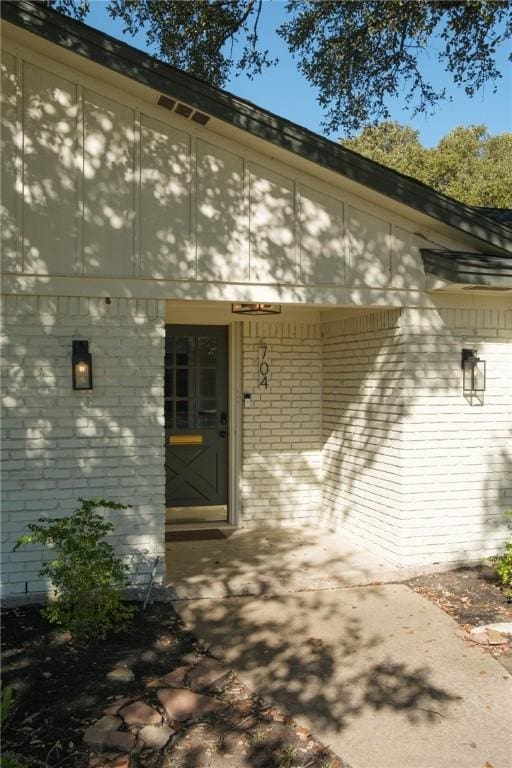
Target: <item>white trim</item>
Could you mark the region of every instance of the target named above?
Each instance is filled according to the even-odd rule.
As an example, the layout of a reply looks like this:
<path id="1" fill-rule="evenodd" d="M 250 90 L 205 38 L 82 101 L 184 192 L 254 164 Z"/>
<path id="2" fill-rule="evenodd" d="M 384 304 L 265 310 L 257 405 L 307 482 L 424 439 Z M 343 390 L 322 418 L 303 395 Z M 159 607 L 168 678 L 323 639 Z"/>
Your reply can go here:
<path id="1" fill-rule="evenodd" d="M 198 308 L 189 305 L 185 309 L 181 304 L 176 318 L 171 315 L 173 304 L 167 303 L 165 318 L 165 325 L 195 324 L 206 325 L 222 325 L 228 327 L 228 423 L 229 427 L 228 448 L 228 521 L 222 525 L 230 528 L 239 527 L 241 523 L 241 496 L 242 438 L 242 336 L 243 322 L 234 320 L 229 310 L 217 314 L 212 305 Z M 192 528 L 200 524 L 190 524 Z M 219 528 L 219 523 L 214 525 Z"/>
<path id="2" fill-rule="evenodd" d="M 142 133 L 141 114 L 139 110 L 135 109 L 133 122 L 134 128 L 134 164 L 133 187 L 133 205 L 134 215 L 133 238 L 133 277 L 137 277 L 141 275 L 142 267 L 142 257 L 140 243 L 141 221 L 141 204 L 142 182 Z"/>
<path id="3" fill-rule="evenodd" d="M 237 527 L 241 524 L 241 496 L 242 412 L 242 333 L 243 323 L 234 321 L 228 325 L 228 356 L 229 360 L 228 369 L 229 391 L 229 456 L 228 521 L 229 525 Z"/>
<path id="4" fill-rule="evenodd" d="M 16 268 L 17 272 L 23 272 L 25 259 L 24 252 L 24 243 L 23 234 L 24 230 L 23 217 L 23 194 L 25 177 L 24 170 L 25 166 L 24 157 L 25 148 L 24 143 L 25 134 L 23 117 L 24 101 L 24 62 L 21 58 L 15 57 L 15 66 L 16 110 L 16 135 L 17 139 L 15 152 L 16 194 L 16 208 L 15 217 L 17 229 L 16 236 Z"/>

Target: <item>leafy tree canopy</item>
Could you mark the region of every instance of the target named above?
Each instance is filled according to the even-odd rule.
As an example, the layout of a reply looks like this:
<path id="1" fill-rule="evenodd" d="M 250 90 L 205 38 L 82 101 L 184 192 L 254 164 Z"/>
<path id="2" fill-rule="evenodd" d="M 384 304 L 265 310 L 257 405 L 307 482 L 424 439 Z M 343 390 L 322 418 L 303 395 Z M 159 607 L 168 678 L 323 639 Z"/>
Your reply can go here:
<path id="1" fill-rule="evenodd" d="M 471 96 L 485 83 L 495 83 L 502 76 L 496 64 L 496 52 L 512 35 L 512 4 L 505 0 L 466 0 L 457 2 L 424 0 L 286 0 L 286 19 L 277 30 L 308 81 L 318 89 L 320 105 L 324 108 L 324 127 L 331 132 L 341 128 L 350 134 L 368 124 L 390 119 L 387 100 L 401 92 L 412 113 L 432 111 L 438 101 L 447 97 L 446 89 L 430 82 L 423 55 L 426 51 L 437 56 L 455 83 Z M 266 9 L 264 0 L 107 0 L 108 14 L 125 22 L 125 31 L 132 35 L 144 29 L 148 44 L 155 46 L 162 59 L 216 86 L 223 86 L 233 71 L 244 72 L 252 77 L 278 61 L 260 43 L 259 22 Z M 90 0 L 44 0 L 52 7 L 82 19 L 87 15 Z"/>
<path id="2" fill-rule="evenodd" d="M 365 128 L 358 136 L 342 141 L 343 145 L 384 165 L 421 181 L 442 193 L 470 205 L 512 208 L 512 132 L 491 136 L 484 125 L 454 128 L 434 148 L 426 148 L 420 143 L 418 131 L 395 122 L 384 122 L 379 125 Z"/>

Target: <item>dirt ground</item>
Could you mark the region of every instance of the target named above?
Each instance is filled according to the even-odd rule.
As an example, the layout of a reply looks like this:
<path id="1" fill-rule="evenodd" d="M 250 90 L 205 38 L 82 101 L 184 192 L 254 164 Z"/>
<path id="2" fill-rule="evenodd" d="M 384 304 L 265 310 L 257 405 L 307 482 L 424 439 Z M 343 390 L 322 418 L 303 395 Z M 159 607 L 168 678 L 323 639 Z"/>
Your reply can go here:
<path id="1" fill-rule="evenodd" d="M 156 708 L 160 707 L 152 682 L 182 665 L 193 667 L 209 656 L 188 631 L 169 603 L 154 603 L 144 614 L 139 608 L 129 630 L 102 641 L 80 643 L 53 628 L 34 606 L 5 610 L 2 615 L 3 685 L 14 688 L 14 709 L 3 731 L 2 749 L 13 753 L 26 765 L 49 768 L 103 768 L 121 768 L 121 763 L 112 762 L 115 755 L 102 756 L 98 761 L 83 740 L 85 728 L 102 717 L 103 709 L 121 696 L 142 700 Z M 222 686 L 207 693 L 228 705 L 223 712 L 194 722 L 169 723 L 177 732 L 164 750 L 152 751 L 139 745 L 131 756 L 130 765 L 134 768 L 219 768 L 347 768 L 346 764 L 285 715 L 255 695 L 231 673 L 222 682 Z M 489 568 L 477 567 L 420 577 L 407 582 L 410 587 L 434 602 L 468 631 L 478 625 L 512 620 L 512 608 Z M 484 648 L 512 673 L 512 651 L 509 645 Z M 113 682 L 106 677 L 114 667 L 130 667 L 135 676 L 132 682 Z"/>
<path id="2" fill-rule="evenodd" d="M 2 748 L 4 752 L 14 753 L 22 764 L 48 768 L 77 768 L 126 765 L 107 761 L 116 755 L 106 754 L 98 761 L 83 740 L 84 731 L 92 723 L 102 717 L 103 709 L 120 696 L 142 700 L 159 709 L 156 693 L 149 683 L 183 665 L 196 665 L 207 657 L 205 651 L 185 628 L 169 603 L 155 603 L 144 614 L 139 610 L 129 630 L 104 641 L 81 644 L 51 627 L 35 606 L 5 610 L 2 617 L 3 684 L 14 688 L 14 710 L 3 730 Z M 136 748 L 131 757 L 129 766 L 155 768 L 220 768 L 228 765 L 236 768 L 347 768 L 346 764 L 313 738 L 306 729 L 299 727 L 282 713 L 257 697 L 230 673 L 220 687 L 207 693 L 229 705 L 224 712 L 203 718 L 200 722 L 170 723 L 176 734 L 163 751 Z M 126 666 L 134 672 L 134 681 L 126 683 L 112 682 L 106 677 L 112 668 Z"/>
<path id="3" fill-rule="evenodd" d="M 475 627 L 487 624 L 512 621 L 512 601 L 506 597 L 493 569 L 484 565 L 464 568 L 451 571 L 418 577 L 407 582 L 410 587 L 430 600 L 451 616 L 468 632 Z M 493 655 L 512 674 L 512 649 L 510 641 L 507 645 L 493 646 L 482 646 L 482 648 Z"/>

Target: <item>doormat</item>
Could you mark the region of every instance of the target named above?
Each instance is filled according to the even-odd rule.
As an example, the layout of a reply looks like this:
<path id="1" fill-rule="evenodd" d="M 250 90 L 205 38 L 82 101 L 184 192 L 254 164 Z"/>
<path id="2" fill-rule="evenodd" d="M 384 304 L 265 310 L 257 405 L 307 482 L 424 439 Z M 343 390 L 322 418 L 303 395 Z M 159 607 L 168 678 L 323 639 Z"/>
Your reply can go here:
<path id="1" fill-rule="evenodd" d="M 199 529 L 195 530 L 188 530 L 166 531 L 165 536 L 165 542 L 190 541 L 206 540 L 219 539 L 223 539 L 227 538 L 223 532 L 218 529 Z"/>

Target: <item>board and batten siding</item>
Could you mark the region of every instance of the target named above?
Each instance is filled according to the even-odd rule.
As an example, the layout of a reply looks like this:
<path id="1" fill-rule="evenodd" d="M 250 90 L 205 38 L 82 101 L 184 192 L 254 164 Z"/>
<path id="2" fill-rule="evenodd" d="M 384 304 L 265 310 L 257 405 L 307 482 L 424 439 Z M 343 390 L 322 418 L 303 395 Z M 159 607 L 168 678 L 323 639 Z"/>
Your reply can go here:
<path id="1" fill-rule="evenodd" d="M 2 56 L 3 271 L 31 275 L 140 278 L 155 280 L 251 284 L 421 289 L 425 281 L 416 236 L 364 201 L 251 150 L 190 123 L 153 104 L 146 106 L 122 91 L 113 98 L 102 90 L 101 82 L 90 82 L 69 68 L 57 71 L 49 60 L 44 68 L 4 50 Z"/>

